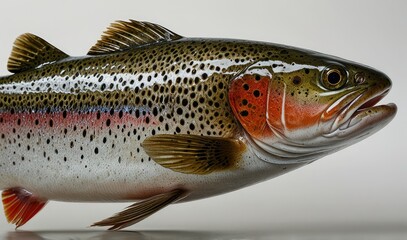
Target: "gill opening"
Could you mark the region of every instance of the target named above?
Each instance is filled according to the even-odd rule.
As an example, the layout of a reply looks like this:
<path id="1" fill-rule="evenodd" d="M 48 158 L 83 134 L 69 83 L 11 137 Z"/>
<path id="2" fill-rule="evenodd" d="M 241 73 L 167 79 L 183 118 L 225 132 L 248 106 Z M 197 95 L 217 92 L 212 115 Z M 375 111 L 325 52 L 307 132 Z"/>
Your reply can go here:
<path id="1" fill-rule="evenodd" d="M 287 85 L 284 81 L 283 84 L 283 91 L 282 96 L 281 107 L 280 105 L 281 111 L 280 118 L 281 128 L 274 126 L 273 125 L 270 121 L 270 112 L 266 110 L 266 121 L 267 125 L 272 132 L 278 139 L 282 140 L 287 143 L 289 143 L 293 146 L 303 146 L 300 144 L 298 144 L 290 140 L 291 139 L 287 137 L 288 132 L 287 128 L 286 115 L 286 107 L 287 89 Z M 269 103 L 271 102 L 269 98 L 270 98 L 271 84 L 269 84 L 268 94 L 266 106 L 266 109 L 270 109 Z"/>
<path id="2" fill-rule="evenodd" d="M 358 89 L 360 90 L 351 91 L 333 102 L 334 103 L 330 104 L 322 114 L 318 123 L 318 127 L 324 129 L 323 132 L 324 135 L 329 136 L 333 131 L 339 127 L 340 121 L 348 111 L 351 106 L 366 92 L 366 89 Z M 335 109 L 337 109 L 335 113 Z"/>

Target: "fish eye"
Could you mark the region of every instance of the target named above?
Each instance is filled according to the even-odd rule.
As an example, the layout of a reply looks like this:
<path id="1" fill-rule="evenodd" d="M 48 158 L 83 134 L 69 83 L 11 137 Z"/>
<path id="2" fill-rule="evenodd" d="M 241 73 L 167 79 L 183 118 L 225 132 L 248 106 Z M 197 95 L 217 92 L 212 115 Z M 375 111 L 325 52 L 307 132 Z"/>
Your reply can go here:
<path id="1" fill-rule="evenodd" d="M 321 82 L 324 87 L 330 90 L 335 90 L 341 88 L 346 82 L 347 78 L 346 73 L 343 69 L 339 68 L 329 68 L 325 69 L 322 76 L 322 80 Z"/>

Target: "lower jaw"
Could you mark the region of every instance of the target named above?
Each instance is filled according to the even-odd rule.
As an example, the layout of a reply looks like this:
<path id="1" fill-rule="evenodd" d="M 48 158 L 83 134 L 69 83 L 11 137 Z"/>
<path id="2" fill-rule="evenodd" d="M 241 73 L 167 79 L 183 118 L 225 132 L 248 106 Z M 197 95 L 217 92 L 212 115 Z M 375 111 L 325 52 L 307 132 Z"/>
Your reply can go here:
<path id="1" fill-rule="evenodd" d="M 349 136 L 354 135 L 354 137 L 358 137 L 358 135 L 371 135 L 385 126 L 393 119 L 397 112 L 397 108 L 395 104 L 391 103 L 386 105 L 381 105 L 357 110 L 348 121 L 341 125 L 338 130 L 339 130 L 340 136 Z"/>

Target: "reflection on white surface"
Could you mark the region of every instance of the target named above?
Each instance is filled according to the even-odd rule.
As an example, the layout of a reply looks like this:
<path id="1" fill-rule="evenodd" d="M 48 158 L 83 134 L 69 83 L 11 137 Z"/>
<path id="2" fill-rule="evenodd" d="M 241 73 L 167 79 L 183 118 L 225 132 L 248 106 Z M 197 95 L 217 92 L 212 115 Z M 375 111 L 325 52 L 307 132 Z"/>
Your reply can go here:
<path id="1" fill-rule="evenodd" d="M 146 239 L 151 240 L 157 239 L 164 240 L 177 240 L 212 239 L 216 240 L 223 239 L 227 240 L 238 239 L 256 239 L 265 240 L 274 239 L 278 240 L 293 239 L 339 239 L 343 240 L 350 239 L 366 239 L 373 240 L 377 239 L 396 240 L 403 240 L 407 239 L 407 225 L 403 224 L 393 224 L 389 225 L 380 225 L 358 226 L 353 225 L 311 226 L 307 226 L 277 229 L 241 231 L 241 230 L 224 232 L 220 231 L 165 231 L 155 230 L 139 231 L 81 231 L 77 230 L 45 231 L 37 231 L 33 232 L 27 231 L 13 231 L 3 234 L 1 239 L 10 240 L 43 240 L 47 239 L 64 240 L 125 240 L 129 239 L 142 240 Z"/>

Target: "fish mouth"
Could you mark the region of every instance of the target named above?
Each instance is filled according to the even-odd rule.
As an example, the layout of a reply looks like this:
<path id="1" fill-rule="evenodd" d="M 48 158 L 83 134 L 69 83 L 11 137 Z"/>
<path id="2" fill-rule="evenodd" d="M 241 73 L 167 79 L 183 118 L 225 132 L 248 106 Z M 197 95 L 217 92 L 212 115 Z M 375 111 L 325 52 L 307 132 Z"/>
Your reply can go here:
<path id="1" fill-rule="evenodd" d="M 389 93 L 391 86 L 387 86 L 385 87 L 370 87 L 358 94 L 350 103 L 343 107 L 337 116 L 331 128 L 332 132 L 326 136 L 348 137 L 349 135 L 356 136 L 367 136 L 382 128 L 390 122 L 394 117 L 397 111 L 397 107 L 394 103 L 390 103 L 381 105 L 376 105 Z"/>

